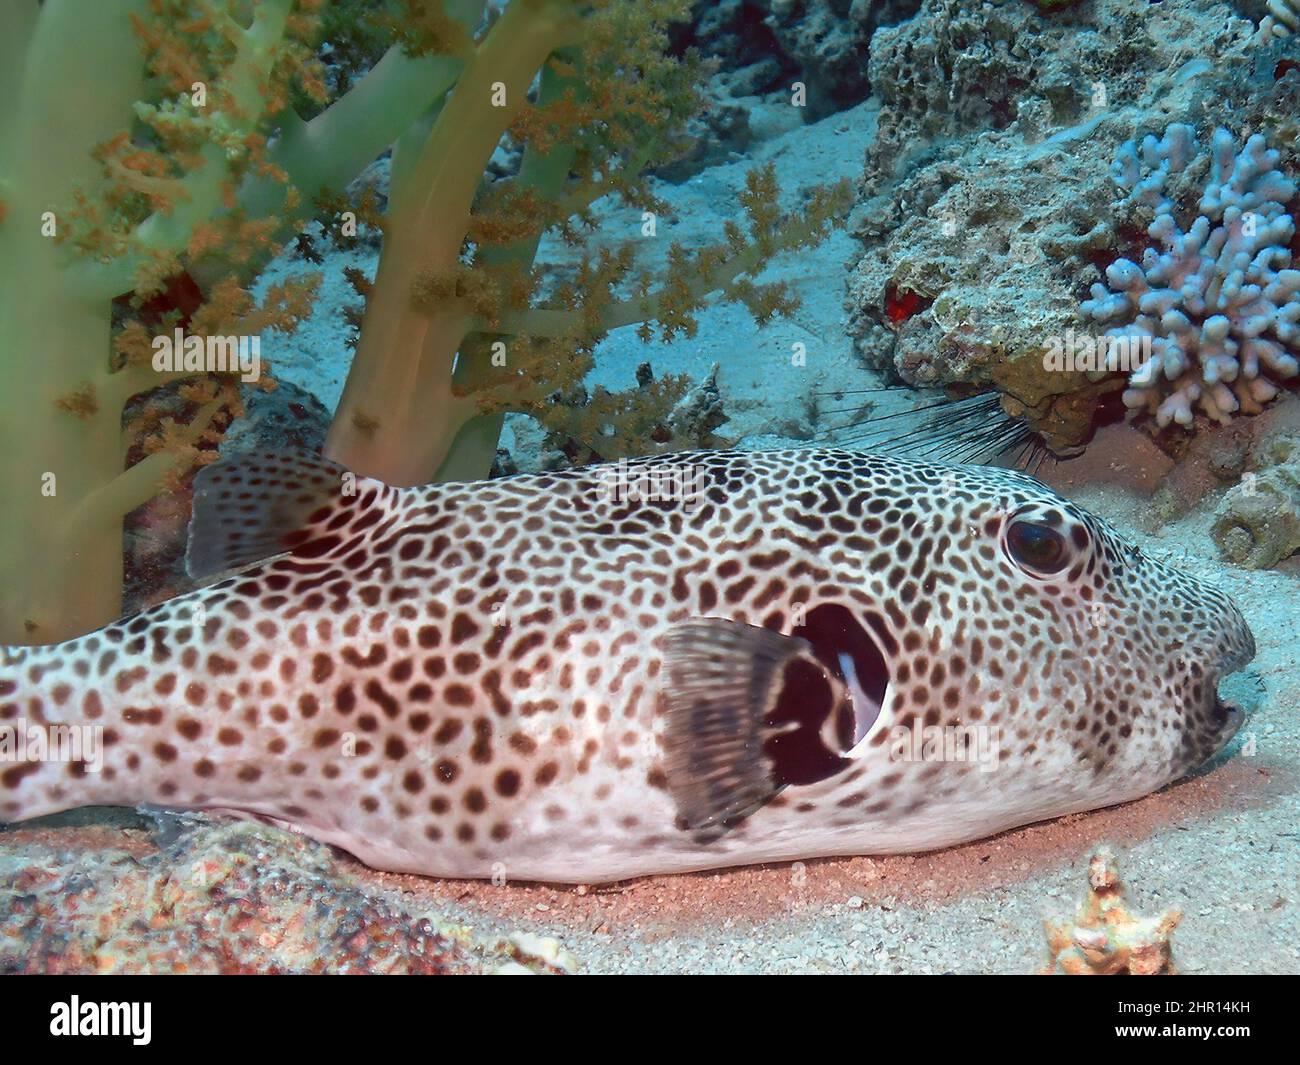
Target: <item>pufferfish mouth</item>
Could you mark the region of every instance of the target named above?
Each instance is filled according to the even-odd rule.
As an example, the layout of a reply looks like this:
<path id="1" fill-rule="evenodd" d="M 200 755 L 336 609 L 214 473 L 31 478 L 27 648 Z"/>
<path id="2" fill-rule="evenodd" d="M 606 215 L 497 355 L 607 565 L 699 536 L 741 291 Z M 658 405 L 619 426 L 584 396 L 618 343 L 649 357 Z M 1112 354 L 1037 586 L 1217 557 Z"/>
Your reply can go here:
<path id="1" fill-rule="evenodd" d="M 1222 677 L 1212 679 L 1211 692 L 1212 701 L 1210 708 L 1211 721 L 1218 727 L 1224 743 L 1231 739 L 1244 719 L 1244 712 L 1238 703 L 1222 698 L 1217 689 Z"/>
<path id="2" fill-rule="evenodd" d="M 1242 708 L 1234 702 L 1221 696 L 1217 689 L 1223 678 L 1236 670 L 1225 670 L 1221 672 L 1209 672 L 1203 676 L 1205 691 L 1194 701 L 1189 701 L 1185 706 L 1186 731 L 1184 738 L 1183 772 L 1205 765 L 1222 753 L 1240 729 L 1246 716 Z"/>
<path id="3" fill-rule="evenodd" d="M 1212 721 L 1221 726 L 1225 733 L 1224 743 L 1236 732 L 1244 718 L 1244 712 L 1239 705 L 1221 695 L 1219 687 L 1225 677 L 1241 671 L 1252 661 L 1256 653 L 1256 646 L 1253 634 L 1243 618 L 1237 613 L 1238 624 L 1233 632 L 1230 645 L 1205 680 L 1210 700 L 1209 710 Z"/>
<path id="4" fill-rule="evenodd" d="M 1214 754 L 1223 749 L 1240 728 L 1245 718 L 1245 713 L 1240 705 L 1222 695 L 1219 689 L 1224 678 L 1241 671 L 1254 656 L 1254 648 L 1252 640 L 1250 646 L 1225 658 L 1217 670 L 1206 677 L 1208 719 L 1215 733 Z"/>

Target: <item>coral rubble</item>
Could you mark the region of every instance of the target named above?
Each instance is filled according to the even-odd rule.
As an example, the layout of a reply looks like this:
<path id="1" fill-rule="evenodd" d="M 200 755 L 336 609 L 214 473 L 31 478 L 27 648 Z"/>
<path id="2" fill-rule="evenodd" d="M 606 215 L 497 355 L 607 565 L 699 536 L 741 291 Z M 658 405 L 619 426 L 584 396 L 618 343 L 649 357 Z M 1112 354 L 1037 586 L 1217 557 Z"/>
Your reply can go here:
<path id="1" fill-rule="evenodd" d="M 1192 424 L 1197 407 L 1215 421 L 1226 423 L 1235 412 L 1255 413 L 1278 394 L 1278 384 L 1297 375 L 1300 347 L 1300 271 L 1289 269 L 1295 225 L 1285 205 L 1296 195 L 1296 184 L 1277 169 L 1279 152 L 1268 148 L 1262 135 L 1253 134 L 1239 152 L 1235 138 L 1223 127 L 1213 133 L 1210 150 L 1210 175 L 1192 220 L 1180 219 L 1173 186 L 1201 160 L 1194 129 L 1184 124 L 1170 124 L 1161 140 L 1152 135 L 1122 146 L 1114 166 L 1115 180 L 1126 191 L 1125 202 L 1144 205 L 1155 213 L 1146 231 L 1157 246 L 1145 248 L 1140 264 L 1120 257 L 1106 271 L 1107 286 L 1097 282 L 1082 309 L 1116 339 L 1140 340 L 1151 352 L 1131 374 L 1123 399 L 1127 406 L 1151 412 L 1158 426 Z"/>
<path id="2" fill-rule="evenodd" d="M 1043 974 L 1085 975 L 1175 975 L 1170 938 L 1182 916 L 1178 910 L 1170 910 L 1156 917 L 1138 917 L 1126 905 L 1113 853 L 1100 849 L 1089 862 L 1089 892 L 1072 921 L 1044 921 L 1051 956 Z"/>
<path id="3" fill-rule="evenodd" d="M 1225 494 L 1217 510 L 1211 533 L 1224 557 L 1247 568 L 1260 569 L 1274 566 L 1300 549 L 1300 434 L 1276 434 L 1256 448 L 1255 469 L 1245 472 L 1240 483 Z"/>

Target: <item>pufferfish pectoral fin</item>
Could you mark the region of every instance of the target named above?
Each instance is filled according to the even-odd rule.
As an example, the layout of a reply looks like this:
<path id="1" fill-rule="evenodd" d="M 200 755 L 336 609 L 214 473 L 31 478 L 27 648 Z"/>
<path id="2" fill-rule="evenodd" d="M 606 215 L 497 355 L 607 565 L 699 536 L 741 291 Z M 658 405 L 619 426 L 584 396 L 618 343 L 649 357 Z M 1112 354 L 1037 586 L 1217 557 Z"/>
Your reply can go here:
<path id="1" fill-rule="evenodd" d="M 320 457 L 302 452 L 289 451 L 280 453 L 233 456 L 202 468 L 195 477 L 193 504 L 186 555 L 186 569 L 192 580 L 201 581 L 228 575 L 286 553 L 321 555 L 326 553 L 332 541 L 342 541 L 335 531 L 348 520 L 339 518 L 339 511 L 358 508 L 363 501 L 355 488 L 356 478 L 342 467 Z"/>
<path id="2" fill-rule="evenodd" d="M 747 816 L 774 796 L 784 786 L 764 745 L 772 730 L 767 719 L 776 705 L 787 664 L 809 653 L 806 641 L 760 628 L 720 619 L 702 619 L 676 624 L 665 637 L 665 769 L 669 792 L 687 829 L 711 829 Z"/>

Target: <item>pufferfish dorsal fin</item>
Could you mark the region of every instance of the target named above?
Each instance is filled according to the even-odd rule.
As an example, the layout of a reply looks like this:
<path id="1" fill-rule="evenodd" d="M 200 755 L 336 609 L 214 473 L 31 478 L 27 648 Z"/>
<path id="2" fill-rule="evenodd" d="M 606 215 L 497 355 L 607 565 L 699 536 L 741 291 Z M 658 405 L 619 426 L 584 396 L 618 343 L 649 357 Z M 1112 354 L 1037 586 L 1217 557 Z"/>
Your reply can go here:
<path id="1" fill-rule="evenodd" d="M 202 468 L 195 477 L 193 503 L 186 555 L 186 570 L 194 581 L 209 581 L 289 553 L 321 557 L 343 541 L 336 530 L 349 523 L 343 514 L 375 500 L 373 493 L 360 491 L 362 480 L 335 463 L 304 452 L 290 451 L 282 453 L 237 455 Z"/>
<path id="2" fill-rule="evenodd" d="M 783 787 L 763 746 L 770 730 L 766 720 L 776 705 L 787 663 L 810 652 L 806 641 L 761 628 L 721 619 L 699 619 L 675 625 L 665 637 L 665 767 L 668 789 L 687 828 L 700 831 L 721 828 L 727 822 L 743 818 L 772 798 Z"/>

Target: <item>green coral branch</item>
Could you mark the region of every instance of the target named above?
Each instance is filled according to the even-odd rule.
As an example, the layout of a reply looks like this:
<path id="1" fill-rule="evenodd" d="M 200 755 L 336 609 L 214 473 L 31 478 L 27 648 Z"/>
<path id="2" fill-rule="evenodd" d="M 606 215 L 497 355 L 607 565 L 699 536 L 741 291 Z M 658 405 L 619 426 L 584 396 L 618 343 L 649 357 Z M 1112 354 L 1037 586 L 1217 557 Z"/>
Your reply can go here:
<path id="1" fill-rule="evenodd" d="M 407 157 L 390 185 L 388 220 L 376 284 L 368 300 L 357 352 L 326 446 L 326 453 L 353 469 L 400 483 L 419 483 L 432 477 L 428 453 L 444 454 L 464 418 L 450 408 L 461 405 L 449 394 L 456 354 L 470 331 L 469 320 L 453 311 L 432 320 L 411 305 L 418 277 L 449 275 L 456 269 L 475 197 L 487 163 L 507 130 L 526 107 L 529 87 L 547 57 L 580 41 L 583 24 L 580 5 L 559 0 L 531 0 L 509 6 L 469 55 L 455 87 L 435 118 L 425 141 L 416 151 L 411 140 L 400 145 Z M 421 427 L 431 395 L 445 408 L 433 433 Z M 377 439 L 378 411 L 384 411 L 384 431 Z"/>
<path id="2" fill-rule="evenodd" d="M 526 104 L 526 93 L 536 71 L 550 53 L 579 41 L 583 22 L 573 11 L 578 5 L 560 1 L 534 0 L 509 6 L 468 61 L 430 135 L 401 184 L 390 191 L 395 213 L 401 213 L 415 229 L 430 231 L 430 212 L 445 212 L 467 217 L 486 163 L 516 115 Z M 506 99 L 500 108 L 489 104 L 500 85 Z"/>
<path id="3" fill-rule="evenodd" d="M 238 209 L 254 217 L 279 217 L 282 223 L 273 238 L 276 243 L 287 241 L 311 212 L 312 206 L 323 192 L 342 188 L 387 147 L 394 144 L 392 185 L 404 180 L 402 163 L 410 154 L 411 139 L 422 145 L 447 93 L 453 88 L 465 64 L 463 55 L 410 55 L 396 44 L 351 89 L 306 123 L 292 113 L 282 116 L 279 136 L 268 152 L 268 161 L 287 175 L 287 183 L 301 193 L 296 207 L 286 205 L 286 183 L 254 175 L 244 182 L 238 196 Z M 486 0 L 450 0 L 446 6 L 448 16 L 468 29 L 479 24 Z M 249 270 L 265 261 L 264 255 L 250 264 Z"/>
<path id="4" fill-rule="evenodd" d="M 225 213 L 228 184 L 237 176 L 234 165 L 242 160 L 239 142 L 274 118 L 278 128 L 276 140 L 266 153 L 266 167 L 242 177 L 235 199 L 236 210 L 247 217 L 277 220 L 277 225 L 264 237 L 262 250 L 238 265 L 241 276 L 251 277 L 309 216 L 320 193 L 345 185 L 454 85 L 464 62 L 456 56 L 410 56 L 395 44 L 354 87 L 306 123 L 289 110 L 270 115 L 263 96 L 294 0 L 265 0 L 257 5 L 254 21 L 246 30 L 227 17 L 219 21 L 237 49 L 222 84 L 235 104 L 229 112 L 206 116 L 217 140 L 198 148 L 200 164 L 176 181 L 168 205 L 140 222 L 124 241 L 128 251 L 107 263 L 86 263 L 76 267 L 88 294 L 115 296 L 136 286 L 140 273 L 184 252 L 197 226 Z M 190 264 L 193 274 L 208 283 L 232 269 L 229 259 L 218 257 Z M 457 0 L 451 6 L 452 16 L 471 26 L 482 16 L 483 0 Z M 291 201 L 290 188 L 299 194 Z"/>
<path id="5" fill-rule="evenodd" d="M 456 57 L 410 57 L 395 46 L 346 94 L 308 122 L 288 115 L 276 143 L 267 154 L 270 162 L 284 170 L 290 183 L 302 192 L 304 203 L 311 203 L 322 190 L 338 188 L 349 181 L 415 122 L 420 113 L 452 88 L 464 62 Z M 283 206 L 283 183 L 262 180 L 251 183 L 239 196 L 240 208 L 257 215 L 265 215 Z"/>
<path id="6" fill-rule="evenodd" d="M 9 0 L 0 6 L 0 101 L 6 101 L 6 106 L 0 107 L 0 181 L 12 164 L 14 133 L 18 110 L 7 103 L 18 99 L 25 68 L 25 54 L 36 32 L 40 9 L 38 0 Z"/>
<path id="7" fill-rule="evenodd" d="M 9 518 L 0 527 L 0 643 L 53 642 L 91 630 L 120 615 L 122 590 L 122 515 L 170 486 L 200 457 L 195 444 L 213 440 L 212 419 L 238 401 L 232 386 L 197 375 L 182 394 L 189 409 L 178 424 L 147 411 L 124 430 L 122 413 L 131 396 L 190 378 L 189 374 L 148 374 L 148 338 L 160 323 L 136 322 L 125 364 L 113 353 L 129 329 L 115 331 L 113 298 L 128 292 L 140 299 L 156 291 L 157 272 L 178 265 L 202 226 L 204 247 L 257 240 L 273 223 L 235 218 L 223 230 L 213 225 L 241 177 L 265 165 L 264 130 L 268 113 L 279 108 L 289 76 L 311 72 L 303 37 L 311 30 L 310 5 L 278 0 L 243 6 L 242 0 L 8 0 L 0 5 L 0 89 L 7 104 L 0 117 L 0 494 L 10 502 Z M 286 326 L 304 312 L 305 285 L 283 286 L 274 305 L 256 307 L 237 284 L 219 281 L 191 319 L 197 333 Z M 157 97 L 201 79 L 213 105 L 208 113 Z M 142 449 L 148 457 L 124 470 L 124 452 Z M 152 271 L 149 287 L 135 287 L 140 275 Z"/>
<path id="8" fill-rule="evenodd" d="M 448 454 L 437 471 L 437 477 L 449 480 L 469 479 L 480 475 L 494 460 L 503 422 L 503 412 L 494 412 L 481 416 L 470 416 L 449 447 Z M 527 143 L 514 184 L 514 191 L 524 191 L 544 203 L 554 200 L 566 184 L 577 149 L 567 144 L 542 149 L 536 143 Z M 509 337 L 481 324 L 471 325 L 460 347 L 460 357 L 452 375 L 453 389 L 469 391 L 481 383 L 490 364 L 487 354 L 491 344 Z M 541 238 L 542 230 L 538 226 L 532 234 L 507 245 L 482 247 L 479 256 L 482 265 L 489 270 L 518 269 L 521 273 L 533 264 Z M 580 78 L 562 73 L 555 63 L 545 63 L 541 70 L 536 107 L 543 110 L 568 95 L 582 93 Z"/>
<path id="9" fill-rule="evenodd" d="M 195 448 L 227 405 L 225 398 L 218 398 L 200 406 L 189 422 L 171 435 L 168 448 L 156 451 L 125 469 L 114 478 L 83 497 L 73 515 L 73 527 L 85 522 L 109 521 L 115 524 L 133 510 L 159 495 L 177 478 L 193 466 L 196 456 Z"/>
<path id="10" fill-rule="evenodd" d="M 239 141 L 259 128 L 265 116 L 264 89 L 276 60 L 274 45 L 283 35 L 295 0 L 263 0 L 255 6 L 252 23 L 245 29 L 212 5 L 203 5 L 212 20 L 235 45 L 235 55 L 222 82 L 234 105 L 228 112 L 216 111 L 205 118 L 216 140 L 199 148 L 200 163 L 176 182 L 176 194 L 166 210 L 156 211 L 138 224 L 126 239 L 127 252 L 108 263 L 85 264 L 81 269 L 88 294 L 112 298 L 135 287 L 139 273 L 167 255 L 177 255 L 186 248 L 197 226 L 208 221 L 222 207 L 222 191 L 233 175 L 232 163 L 240 157 Z"/>

